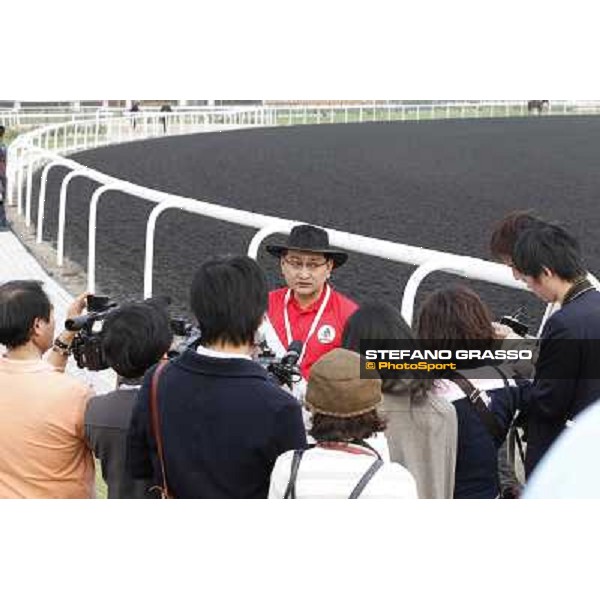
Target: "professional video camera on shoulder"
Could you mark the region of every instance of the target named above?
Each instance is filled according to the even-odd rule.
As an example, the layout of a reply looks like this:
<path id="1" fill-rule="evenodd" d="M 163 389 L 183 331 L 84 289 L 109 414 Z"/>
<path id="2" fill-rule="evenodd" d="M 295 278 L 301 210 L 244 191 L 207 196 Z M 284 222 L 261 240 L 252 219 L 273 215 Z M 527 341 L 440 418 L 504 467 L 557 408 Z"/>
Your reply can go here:
<path id="1" fill-rule="evenodd" d="M 101 342 L 101 335 L 104 321 L 111 311 L 119 307 L 116 303 L 111 301 L 107 296 L 101 296 L 89 295 L 87 299 L 87 313 L 78 317 L 66 320 L 65 327 L 68 331 L 78 332 L 71 345 L 72 353 L 78 367 L 94 371 L 108 369 Z"/>
<path id="2" fill-rule="evenodd" d="M 79 368 L 97 371 L 106 369 L 112 366 L 107 358 L 105 350 L 105 324 L 122 307 L 105 296 L 99 296 L 89 295 L 87 301 L 88 312 L 84 315 L 73 319 L 69 319 L 64 323 L 67 330 L 77 332 L 71 346 L 73 356 Z M 170 358 L 178 355 L 187 348 L 196 344 L 199 337 L 199 330 L 183 319 L 179 318 L 169 319 L 170 334 L 174 341 L 167 353 Z M 143 301 L 165 310 L 171 300 L 165 298 L 158 298 L 148 301 Z M 125 326 L 122 322 L 119 327 L 124 328 Z"/>

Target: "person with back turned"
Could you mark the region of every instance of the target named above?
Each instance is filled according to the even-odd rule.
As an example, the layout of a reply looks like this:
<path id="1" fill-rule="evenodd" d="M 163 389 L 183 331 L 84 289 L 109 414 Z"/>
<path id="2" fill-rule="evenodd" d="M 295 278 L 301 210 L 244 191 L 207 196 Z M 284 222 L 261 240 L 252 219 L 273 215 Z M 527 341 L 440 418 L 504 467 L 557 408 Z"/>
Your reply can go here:
<path id="1" fill-rule="evenodd" d="M 255 261 L 245 256 L 230 256 L 210 259 L 204 262 L 195 274 L 191 291 L 191 306 L 201 332 L 200 345 L 195 349 L 188 349 L 171 361 L 149 371 L 146 375 L 134 413 L 129 436 L 129 465 L 133 477 L 152 478 L 166 496 L 181 498 L 267 498 L 270 475 L 277 456 L 288 450 L 306 447 L 306 437 L 299 404 L 294 398 L 269 379 L 267 371 L 252 359 L 255 337 L 267 308 L 267 283 L 263 271 Z"/>
<path id="2" fill-rule="evenodd" d="M 39 282 L 30 280 L 15 280 L 0 285 L 0 343 L 6 347 L 6 352 L 0 358 L 0 498 L 91 498 L 95 496 L 93 459 L 84 436 L 84 414 L 92 389 L 63 372 L 69 355 L 74 332 L 64 331 L 55 338 L 54 308 Z M 67 312 L 67 318 L 75 318 L 85 309 L 87 294 L 82 294 L 73 301 Z"/>

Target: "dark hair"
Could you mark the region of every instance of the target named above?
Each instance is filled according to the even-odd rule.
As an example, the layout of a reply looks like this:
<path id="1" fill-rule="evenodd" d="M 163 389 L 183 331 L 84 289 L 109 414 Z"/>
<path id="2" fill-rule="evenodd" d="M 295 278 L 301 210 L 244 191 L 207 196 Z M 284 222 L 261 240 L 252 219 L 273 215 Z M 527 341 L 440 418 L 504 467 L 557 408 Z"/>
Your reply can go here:
<path id="1" fill-rule="evenodd" d="M 576 239 L 560 226 L 549 224 L 543 227 L 537 227 L 523 232 L 519 237 L 515 246 L 512 258 L 515 267 L 520 273 L 536 278 L 540 276 L 546 268 L 565 281 L 571 281 L 585 275 L 586 271 L 581 257 L 579 244 Z"/>
<path id="2" fill-rule="evenodd" d="M 47 322 L 50 320 L 52 306 L 48 297 L 44 291 L 40 282 L 32 280 L 16 280 L 0 285 L 0 343 L 4 345 L 9 349 L 13 349 L 25 344 L 30 340 L 35 320 L 39 318 Z"/>
<path id="3" fill-rule="evenodd" d="M 200 327 L 202 344 L 211 344 L 218 341 L 231 343 L 239 345 L 251 343 L 267 309 L 268 301 L 268 289 L 265 275 L 260 266 L 251 258 L 244 256 L 227 256 L 213 258 L 204 262 L 195 274 L 191 288 L 190 301 L 191 307 Z"/>
<path id="4" fill-rule="evenodd" d="M 401 315 L 400 310 L 388 303 L 380 301 L 373 301 L 362 304 L 350 317 L 346 323 L 342 336 L 341 347 L 360 353 L 360 340 L 384 340 L 409 339 L 413 338 L 410 328 Z"/>
<path id="5" fill-rule="evenodd" d="M 458 344 L 465 340 L 494 340 L 495 334 L 492 324 L 493 316 L 490 310 L 475 291 L 463 285 L 457 285 L 435 291 L 428 295 L 420 307 L 416 328 L 418 338 L 422 340 L 438 340 L 443 342 L 443 349 L 455 350 L 459 348 Z"/>
<path id="6" fill-rule="evenodd" d="M 346 323 L 342 336 L 341 347 L 359 353 L 360 353 L 360 340 L 382 340 L 377 349 L 386 350 L 397 349 L 393 340 L 413 340 L 414 338 L 411 330 L 398 309 L 389 303 L 381 301 L 371 301 L 363 304 L 353 313 Z M 384 370 L 378 372 L 382 380 L 382 392 L 392 391 L 397 388 L 406 386 L 406 382 L 399 382 L 390 371 Z M 410 372 L 409 378 L 411 379 L 410 388 L 413 394 L 430 388 L 430 379 L 423 381 L 418 372 Z"/>
<path id="7" fill-rule="evenodd" d="M 438 349 L 448 350 L 454 353 L 458 350 L 485 350 L 494 348 L 498 344 L 492 323 L 493 316 L 490 310 L 475 291 L 463 285 L 457 285 L 433 292 L 425 300 L 420 307 L 416 328 L 418 337 L 424 347 L 434 350 Z M 488 361 L 476 359 L 455 359 L 451 362 L 456 363 L 458 369 L 468 369 L 486 365 Z"/>
<path id="8" fill-rule="evenodd" d="M 493 230 L 490 242 L 490 250 L 493 257 L 499 260 L 503 260 L 507 257 L 512 257 L 513 252 L 517 239 L 522 232 L 532 227 L 544 225 L 546 222 L 527 211 L 516 211 L 509 214 L 500 221 Z"/>
<path id="9" fill-rule="evenodd" d="M 102 346 L 108 365 L 120 375 L 129 379 L 135 379 L 139 378 L 166 353 L 172 343 L 172 334 L 168 316 L 166 310 L 150 302 L 144 303 L 126 303 L 108 314 L 104 322 L 102 334 Z"/>
<path id="10" fill-rule="evenodd" d="M 5 133 L 5 127 L 2 125 L 0 125 L 0 137 L 2 137 Z"/>
<path id="11" fill-rule="evenodd" d="M 313 414 L 310 435 L 316 440 L 321 442 L 336 441 L 364 440 L 376 433 L 386 430 L 386 420 L 378 414 L 377 410 L 373 410 L 365 414 L 354 417 L 347 418 L 343 418 L 326 415 L 317 412 Z"/>

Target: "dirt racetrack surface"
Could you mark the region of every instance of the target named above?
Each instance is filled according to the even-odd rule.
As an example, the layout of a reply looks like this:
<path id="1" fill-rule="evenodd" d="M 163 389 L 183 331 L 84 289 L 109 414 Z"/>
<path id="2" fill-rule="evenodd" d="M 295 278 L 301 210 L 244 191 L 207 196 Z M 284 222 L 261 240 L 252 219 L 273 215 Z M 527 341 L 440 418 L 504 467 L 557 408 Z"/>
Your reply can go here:
<path id="1" fill-rule="evenodd" d="M 512 209 L 533 209 L 541 216 L 562 223 L 580 239 L 590 270 L 600 273 L 600 170 L 596 164 L 600 153 L 600 117 L 529 117 L 525 118 L 304 126 L 181 136 L 124 144 L 81 153 L 72 158 L 102 172 L 159 190 L 252 211 L 299 220 L 387 240 L 489 259 L 488 242 L 493 223 Z M 154 284 L 155 294 L 169 294 L 175 301 L 175 312 L 184 313 L 193 270 L 206 256 L 216 253 L 244 253 L 255 231 L 172 210 L 160 217 L 157 229 Z M 146 219 L 153 205 L 120 193 L 109 193 L 101 200 L 98 223 L 98 288 L 120 300 L 141 297 L 143 285 L 143 259 Z M 337 288 L 358 300 L 383 299 L 399 304 L 404 284 L 413 267 L 354 254 L 332 279 Z M 83 266 L 87 265 L 87 230 L 89 201 L 96 184 L 77 177 L 69 186 L 65 250 L 68 256 Z M 530 295 L 487 284 L 472 283 L 499 316 L 524 305 L 533 323 L 540 317 L 543 304 Z M 45 239 L 56 238 L 59 186 L 66 170 L 55 168 L 48 182 Z M 422 292 L 463 279 L 447 275 L 432 275 L 423 283 Z M 263 251 L 258 259 L 266 267 L 272 287 L 280 283 L 276 262 Z"/>

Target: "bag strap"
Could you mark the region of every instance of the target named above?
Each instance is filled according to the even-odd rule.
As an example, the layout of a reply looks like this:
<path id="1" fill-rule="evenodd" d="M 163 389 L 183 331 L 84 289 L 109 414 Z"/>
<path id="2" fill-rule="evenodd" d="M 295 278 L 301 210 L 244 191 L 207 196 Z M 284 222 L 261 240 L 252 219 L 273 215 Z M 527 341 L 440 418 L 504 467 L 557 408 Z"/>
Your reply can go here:
<path id="1" fill-rule="evenodd" d="M 497 443 L 501 444 L 505 436 L 502 428 L 490 410 L 481 397 L 483 393 L 480 389 L 476 388 L 471 381 L 458 371 L 454 371 L 448 376 L 452 381 L 458 385 L 474 407 L 480 419 L 486 427 L 491 436 L 495 439 Z"/>
<path id="2" fill-rule="evenodd" d="M 513 419 L 510 429 L 513 435 L 508 437 L 510 438 L 509 449 L 509 458 L 514 464 L 514 444 L 517 447 L 522 464 L 525 464 L 525 455 L 521 438 Z M 498 366 L 492 367 L 500 374 L 504 382 L 506 392 L 511 397 L 513 404 L 512 408 L 516 410 L 516 406 L 515 393 L 519 393 L 510 384 L 506 375 Z"/>
<path id="3" fill-rule="evenodd" d="M 511 400 L 512 407 L 513 411 L 511 412 L 516 412 L 516 406 L 517 404 L 515 394 L 515 390 L 510 384 L 507 376 L 502 369 L 498 366 L 491 366 L 501 377 L 503 381 L 505 390 L 508 396 Z"/>
<path id="4" fill-rule="evenodd" d="M 161 427 L 158 403 L 158 384 L 161 373 L 168 363 L 168 361 L 161 361 L 157 367 L 153 375 L 151 387 L 150 402 L 150 407 L 151 423 L 153 436 L 157 445 L 158 455 L 161 469 L 162 485 L 159 489 L 163 498 L 169 498 L 171 497 L 168 489 L 164 457 L 164 451 L 161 431 Z"/>
<path id="5" fill-rule="evenodd" d="M 304 449 L 298 449 L 294 451 L 290 472 L 290 478 L 284 494 L 284 499 L 296 499 L 296 492 L 295 487 L 300 464 L 304 451 Z"/>
<path id="6" fill-rule="evenodd" d="M 363 475 L 355 487 L 350 494 L 349 499 L 358 499 L 361 494 L 366 486 L 370 481 L 376 473 L 383 465 L 383 461 L 378 457 L 371 465 L 367 471 Z"/>

